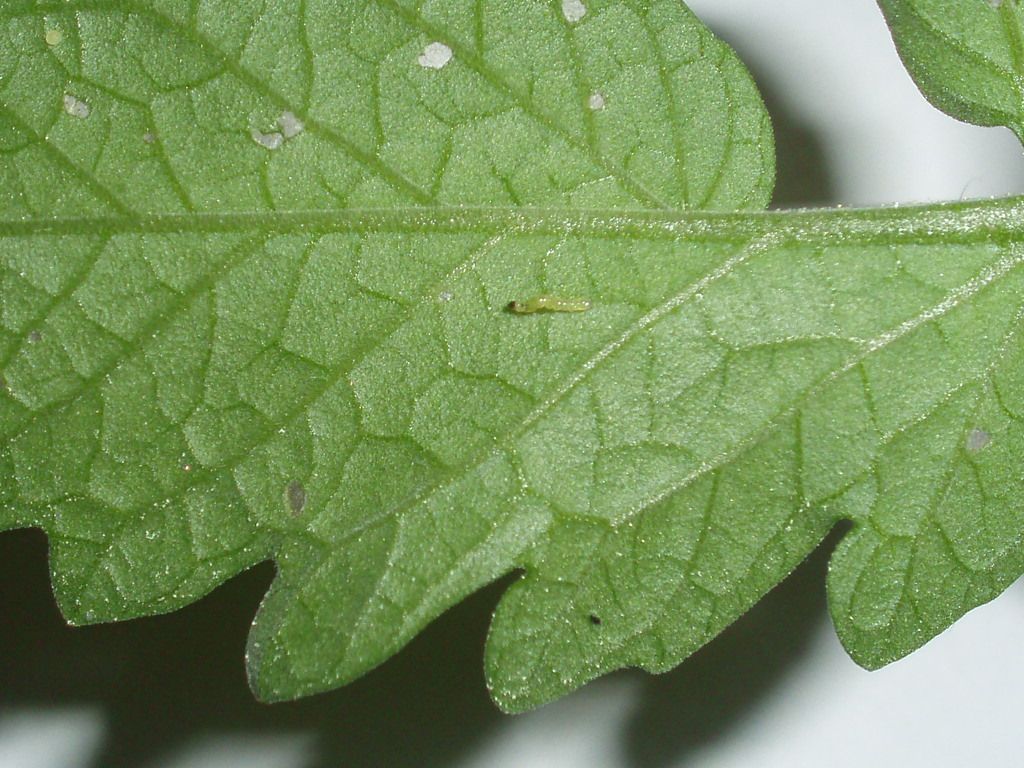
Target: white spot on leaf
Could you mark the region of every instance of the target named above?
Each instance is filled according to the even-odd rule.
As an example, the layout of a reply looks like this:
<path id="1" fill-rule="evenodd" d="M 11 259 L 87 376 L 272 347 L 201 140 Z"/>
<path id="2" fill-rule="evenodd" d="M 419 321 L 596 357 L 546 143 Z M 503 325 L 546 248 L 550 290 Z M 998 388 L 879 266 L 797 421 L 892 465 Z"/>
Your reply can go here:
<path id="1" fill-rule="evenodd" d="M 587 12 L 586 5 L 580 0 L 562 0 L 562 12 L 566 20 L 570 23 L 576 23 L 582 19 Z"/>
<path id="2" fill-rule="evenodd" d="M 987 432 L 979 428 L 975 428 L 970 431 L 966 440 L 966 446 L 968 451 L 972 453 L 977 453 L 986 447 L 991 441 L 991 435 Z"/>
<path id="3" fill-rule="evenodd" d="M 63 32 L 59 29 L 54 28 L 46 30 L 44 37 L 46 44 L 52 47 L 59 45 L 63 39 Z"/>
<path id="4" fill-rule="evenodd" d="M 264 133 L 254 128 L 251 132 L 252 139 L 261 146 L 269 150 L 276 150 L 283 144 L 284 140 L 283 134 L 279 132 L 274 132 Z"/>
<path id="5" fill-rule="evenodd" d="M 605 97 L 599 92 L 593 92 L 588 99 L 588 107 L 594 111 L 599 111 L 605 108 Z"/>
<path id="6" fill-rule="evenodd" d="M 418 58 L 418 62 L 423 68 L 437 69 L 441 69 L 449 63 L 453 57 L 453 53 L 451 48 L 443 43 L 439 42 L 432 42 L 426 46 L 423 52 Z"/>
<path id="7" fill-rule="evenodd" d="M 305 128 L 304 123 L 290 111 L 284 111 L 277 121 L 277 124 L 285 139 L 293 138 L 303 132 Z"/>
<path id="8" fill-rule="evenodd" d="M 81 119 L 85 119 L 90 115 L 91 109 L 86 102 L 70 94 L 63 95 L 63 103 L 64 111 L 69 115 Z"/>

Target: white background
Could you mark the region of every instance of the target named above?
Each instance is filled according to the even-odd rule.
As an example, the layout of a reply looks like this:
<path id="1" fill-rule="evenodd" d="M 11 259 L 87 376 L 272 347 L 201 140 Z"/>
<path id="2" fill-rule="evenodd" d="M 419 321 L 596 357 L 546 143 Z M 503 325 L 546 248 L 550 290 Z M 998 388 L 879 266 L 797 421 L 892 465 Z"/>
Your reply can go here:
<path id="1" fill-rule="evenodd" d="M 824 610 L 822 553 L 742 622 L 675 672 L 657 679 L 630 672 L 612 676 L 536 713 L 513 718 L 496 714 L 487 702 L 479 664 L 488 611 L 501 591 L 494 588 L 447 616 L 395 660 L 350 688 L 300 703 L 269 708 L 254 704 L 245 689 L 241 661 L 245 624 L 271 574 L 267 567 L 236 582 L 184 614 L 111 628 L 64 631 L 47 600 L 42 537 L 19 532 L 0 537 L 0 768 L 103 766 L 302 768 L 309 766 L 408 766 L 604 768 L 865 766 L 1006 767 L 1024 765 L 1024 591 L 1019 584 L 907 659 L 873 674 L 857 668 L 841 650 Z M 1018 193 L 1024 182 L 1024 158 L 1008 130 L 971 128 L 942 115 L 924 101 L 902 68 L 877 8 L 870 0 L 693 0 L 691 6 L 740 52 L 766 94 L 779 131 L 781 202 L 792 205 L 901 203 Z"/>

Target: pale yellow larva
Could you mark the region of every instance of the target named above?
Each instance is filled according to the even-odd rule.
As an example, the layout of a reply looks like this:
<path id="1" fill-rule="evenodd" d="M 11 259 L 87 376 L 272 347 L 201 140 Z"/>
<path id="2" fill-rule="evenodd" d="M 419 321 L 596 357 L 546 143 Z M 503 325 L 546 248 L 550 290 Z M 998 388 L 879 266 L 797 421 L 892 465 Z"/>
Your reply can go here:
<path id="1" fill-rule="evenodd" d="M 518 314 L 530 314 L 540 312 L 582 312 L 590 309 L 591 305 L 590 301 L 581 299 L 569 299 L 556 297 L 548 295 L 539 295 L 523 301 L 512 301 L 506 306 L 509 311 Z"/>

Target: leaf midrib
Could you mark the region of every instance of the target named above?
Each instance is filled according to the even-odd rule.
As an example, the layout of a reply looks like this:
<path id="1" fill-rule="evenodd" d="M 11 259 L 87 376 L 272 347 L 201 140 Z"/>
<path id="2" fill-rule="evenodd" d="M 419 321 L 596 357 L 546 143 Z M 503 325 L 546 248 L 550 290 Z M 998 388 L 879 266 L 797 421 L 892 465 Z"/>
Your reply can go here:
<path id="1" fill-rule="evenodd" d="M 119 215 L 0 218 L 0 237 L 25 237 L 44 235 L 146 234 L 259 232 L 272 233 L 300 232 L 315 235 L 343 232 L 530 234 L 561 234 L 628 239 L 665 239 L 694 242 L 739 243 L 770 234 L 779 234 L 782 243 L 801 243 L 812 247 L 839 243 L 874 244 L 978 244 L 987 240 L 997 245 L 1024 239 L 1024 195 L 993 200 L 886 207 L 803 209 L 744 212 L 671 211 L 639 208 L 625 209 L 557 207 L 407 206 L 266 210 L 195 213 L 144 213 Z"/>

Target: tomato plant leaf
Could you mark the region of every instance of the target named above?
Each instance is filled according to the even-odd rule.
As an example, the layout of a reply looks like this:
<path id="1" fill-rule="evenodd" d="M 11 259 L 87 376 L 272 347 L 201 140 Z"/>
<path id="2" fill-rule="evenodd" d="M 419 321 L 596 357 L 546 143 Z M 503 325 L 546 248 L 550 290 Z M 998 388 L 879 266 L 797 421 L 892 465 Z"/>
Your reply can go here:
<path id="1" fill-rule="evenodd" d="M 497 703 L 512 711 L 540 704 L 618 666 L 666 670 L 711 638 L 796 566 L 840 519 L 854 521 L 835 556 L 829 582 L 837 628 L 856 660 L 872 667 L 909 652 L 1020 574 L 1021 351 L 1021 203 L 1012 200 L 905 210 L 765 213 L 775 165 L 769 121 L 743 65 L 676 0 L 422 4 L 409 2 L 205 3 L 75 0 L 10 3 L 0 10 L 0 200 L 0 527 L 39 526 L 49 534 L 55 594 L 68 621 L 87 624 L 167 611 L 192 602 L 235 573 L 269 557 L 279 570 L 251 631 L 248 660 L 254 691 L 272 701 L 342 685 L 385 660 L 445 609 L 503 574 L 523 573 L 499 604 L 486 651 L 487 679 Z M 539 308 L 538 298 L 573 311 L 510 313 L 510 301 Z"/>

